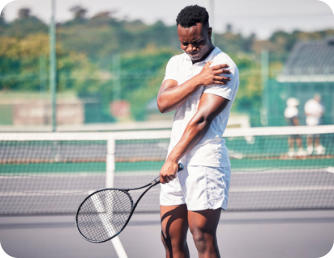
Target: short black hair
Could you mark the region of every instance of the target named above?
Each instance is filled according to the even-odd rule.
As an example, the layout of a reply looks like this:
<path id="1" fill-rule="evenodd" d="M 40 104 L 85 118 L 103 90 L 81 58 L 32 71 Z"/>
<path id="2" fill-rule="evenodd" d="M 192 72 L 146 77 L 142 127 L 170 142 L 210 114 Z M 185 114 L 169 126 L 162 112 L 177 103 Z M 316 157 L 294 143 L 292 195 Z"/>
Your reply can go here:
<path id="1" fill-rule="evenodd" d="M 176 19 L 176 21 L 177 25 L 181 25 L 183 27 L 188 28 L 200 23 L 204 25 L 209 25 L 209 15 L 206 9 L 203 7 L 196 5 L 189 5 L 191 6 L 187 6 L 180 11 Z"/>

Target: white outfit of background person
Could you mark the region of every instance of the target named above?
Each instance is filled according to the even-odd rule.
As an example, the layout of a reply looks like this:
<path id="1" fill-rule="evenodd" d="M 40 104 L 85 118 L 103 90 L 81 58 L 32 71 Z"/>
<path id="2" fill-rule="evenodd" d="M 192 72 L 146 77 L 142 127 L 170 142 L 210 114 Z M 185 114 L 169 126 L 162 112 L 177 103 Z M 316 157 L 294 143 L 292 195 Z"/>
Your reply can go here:
<path id="1" fill-rule="evenodd" d="M 299 102 L 296 98 L 289 98 L 287 101 L 287 106 L 284 112 L 284 116 L 287 121 L 289 126 L 298 126 L 299 124 L 299 120 L 298 116 L 299 112 L 298 110 Z M 288 142 L 289 148 L 288 155 L 291 157 L 296 155 L 298 156 L 302 156 L 306 154 L 306 153 L 303 148 L 302 143 L 302 138 L 298 135 L 292 135 L 288 137 Z M 298 152 L 295 152 L 295 144 L 296 144 L 298 148 Z"/>
<path id="2" fill-rule="evenodd" d="M 316 126 L 320 124 L 322 116 L 323 116 L 324 112 L 324 107 L 321 103 L 321 99 L 320 95 L 316 94 L 312 99 L 308 100 L 305 104 L 304 109 L 306 117 L 306 125 L 311 126 Z M 308 144 L 307 150 L 308 154 L 312 154 L 315 148 L 316 155 L 317 154 L 323 154 L 325 153 L 325 149 L 320 143 L 320 137 L 319 135 L 316 135 L 312 136 L 308 136 L 307 142 Z"/>

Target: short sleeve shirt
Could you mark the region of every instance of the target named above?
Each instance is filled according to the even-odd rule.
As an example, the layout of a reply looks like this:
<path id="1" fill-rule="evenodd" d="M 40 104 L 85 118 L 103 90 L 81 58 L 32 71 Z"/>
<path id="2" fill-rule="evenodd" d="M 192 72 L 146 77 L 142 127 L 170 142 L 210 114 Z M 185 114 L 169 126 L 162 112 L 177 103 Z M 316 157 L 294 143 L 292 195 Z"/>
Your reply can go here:
<path id="1" fill-rule="evenodd" d="M 174 56 L 170 59 L 167 65 L 164 80 L 171 79 L 176 80 L 179 85 L 183 83 L 199 73 L 207 62 L 212 61 L 212 66 L 219 64 L 228 64 L 231 74 L 224 74 L 232 79 L 225 85 L 219 85 L 201 86 L 181 103 L 176 108 L 173 121 L 169 151 L 170 152 L 180 139 L 187 125 L 195 114 L 202 94 L 213 94 L 229 100 L 226 106 L 212 121 L 207 131 L 197 144 L 188 151 L 183 157 L 181 161 L 193 165 L 199 165 L 219 167 L 229 166 L 229 161 L 227 151 L 224 143 L 223 134 L 227 124 L 232 104 L 235 98 L 239 84 L 239 76 L 237 66 L 229 56 L 216 47 L 212 51 L 204 61 L 193 64 L 189 56 L 185 53 Z"/>
<path id="2" fill-rule="evenodd" d="M 324 108 L 322 104 L 318 102 L 314 99 L 309 99 L 305 104 L 304 109 L 306 116 L 306 124 L 312 126 L 318 125 L 320 124 L 320 120 L 323 114 L 324 110 Z"/>
<path id="3" fill-rule="evenodd" d="M 298 108 L 294 106 L 289 106 L 285 109 L 284 114 L 285 118 L 289 119 L 293 118 L 298 117 Z"/>

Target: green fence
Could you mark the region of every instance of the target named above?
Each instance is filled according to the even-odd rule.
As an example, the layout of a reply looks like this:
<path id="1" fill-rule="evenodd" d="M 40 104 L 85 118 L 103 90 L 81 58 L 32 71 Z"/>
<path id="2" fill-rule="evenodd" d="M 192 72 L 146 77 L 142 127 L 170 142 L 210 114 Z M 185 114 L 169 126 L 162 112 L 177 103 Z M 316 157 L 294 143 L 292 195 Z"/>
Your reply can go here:
<path id="1" fill-rule="evenodd" d="M 299 116 L 300 124 L 305 125 L 305 119 L 304 106 L 307 101 L 313 97 L 316 93 L 321 95 L 322 99 L 322 103 L 325 108 L 325 112 L 322 120 L 322 124 L 334 124 L 334 106 L 333 102 L 334 96 L 334 82 L 279 82 L 275 80 L 269 80 L 266 85 L 266 89 L 265 89 L 268 100 L 265 103 L 267 126 L 273 126 L 286 125 L 287 123 L 284 117 L 284 111 L 286 107 L 286 100 L 291 97 L 297 98 L 300 104 L 298 108 L 299 108 Z"/>

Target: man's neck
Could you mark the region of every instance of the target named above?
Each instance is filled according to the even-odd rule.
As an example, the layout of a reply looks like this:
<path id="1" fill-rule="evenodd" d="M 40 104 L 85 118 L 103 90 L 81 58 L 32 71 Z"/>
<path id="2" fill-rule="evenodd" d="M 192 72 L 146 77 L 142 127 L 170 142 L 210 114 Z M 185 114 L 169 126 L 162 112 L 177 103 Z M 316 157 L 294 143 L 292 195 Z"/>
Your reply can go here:
<path id="1" fill-rule="evenodd" d="M 198 60 L 192 61 L 193 64 L 200 62 L 201 62 L 207 58 L 211 53 L 214 49 L 216 47 L 213 45 L 211 45 L 209 49 L 205 55 L 200 59 Z"/>

